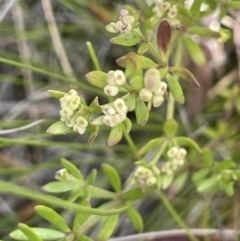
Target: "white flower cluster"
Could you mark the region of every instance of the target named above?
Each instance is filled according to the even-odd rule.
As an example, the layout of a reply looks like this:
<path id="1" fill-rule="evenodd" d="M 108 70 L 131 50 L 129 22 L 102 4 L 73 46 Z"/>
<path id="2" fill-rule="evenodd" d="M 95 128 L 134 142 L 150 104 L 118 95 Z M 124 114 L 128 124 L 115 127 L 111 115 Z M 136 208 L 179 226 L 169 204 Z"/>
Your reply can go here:
<path id="1" fill-rule="evenodd" d="M 127 114 L 128 109 L 126 105 L 124 100 L 120 98 L 117 98 L 113 103 L 106 105 L 102 106 L 102 110 L 104 114 L 104 115 L 97 118 L 91 122 L 91 124 L 97 126 L 101 125 L 105 125 L 111 127 L 113 127 L 122 122 L 127 118 L 126 114 Z"/>
<path id="2" fill-rule="evenodd" d="M 132 28 L 132 24 L 134 23 L 134 17 L 130 15 L 129 14 L 128 10 L 124 9 L 121 9 L 120 14 L 119 21 L 115 22 L 112 22 L 106 26 L 107 31 L 108 31 L 112 33 L 119 33 L 126 34 L 130 32 Z"/>
<path id="3" fill-rule="evenodd" d="M 172 175 L 175 170 L 184 164 L 185 160 L 184 160 L 187 153 L 187 152 L 184 148 L 172 147 L 172 148 L 168 150 L 167 155 L 168 156 L 170 160 L 163 165 L 161 169 L 162 172 L 167 174 L 168 175 Z"/>
<path id="4" fill-rule="evenodd" d="M 160 74 L 158 70 L 153 68 L 151 68 L 146 71 L 144 79 L 144 84 L 145 88 L 144 88 L 140 91 L 139 96 L 143 101 L 147 102 L 151 100 L 154 107 L 158 107 L 163 103 L 164 99 L 164 97 L 163 97 L 165 93 L 167 88 L 167 84 L 165 82 L 161 82 Z"/>
<path id="5" fill-rule="evenodd" d="M 109 71 L 108 74 L 107 84 L 104 88 L 104 93 L 107 95 L 111 96 L 115 96 L 117 95 L 119 91 L 119 87 L 125 84 L 126 82 L 126 78 L 123 72 L 124 71 L 118 70 L 114 71 Z"/>
<path id="6" fill-rule="evenodd" d="M 171 3 L 162 1 L 163 2 L 157 2 L 156 0 L 155 5 L 155 6 L 152 11 L 153 11 L 154 15 L 159 18 L 164 16 L 165 14 L 167 18 L 167 19 L 172 27 L 176 27 L 177 28 L 181 26 L 180 21 L 176 19 L 176 18 L 178 11 L 177 6 L 175 5 L 171 5 Z"/>
<path id="7" fill-rule="evenodd" d="M 82 134 L 85 132 L 86 128 L 88 125 L 88 121 L 83 117 L 79 115 L 79 112 L 81 108 L 81 100 L 76 90 L 72 89 L 61 98 L 60 99 L 61 109 L 59 113 L 61 117 L 60 119 L 66 123 L 67 127 L 72 127 L 74 131 L 79 132 L 77 133 Z"/>
<path id="8" fill-rule="evenodd" d="M 153 172 L 153 171 L 149 169 L 142 166 L 139 166 L 136 170 L 134 174 L 134 176 L 140 184 L 144 185 L 151 186 L 155 184 L 157 180 L 155 176 L 155 172 L 157 172 L 156 174 L 158 174 L 160 173 L 159 169 L 153 170 L 155 171 Z"/>
<path id="9" fill-rule="evenodd" d="M 102 119 L 102 121 L 106 126 L 113 127 L 122 122 L 126 119 L 126 114 L 128 110 L 124 100 L 120 98 L 118 98 L 113 102 L 113 106 L 109 105 L 104 106 L 103 109 L 103 113 L 105 114 Z"/>

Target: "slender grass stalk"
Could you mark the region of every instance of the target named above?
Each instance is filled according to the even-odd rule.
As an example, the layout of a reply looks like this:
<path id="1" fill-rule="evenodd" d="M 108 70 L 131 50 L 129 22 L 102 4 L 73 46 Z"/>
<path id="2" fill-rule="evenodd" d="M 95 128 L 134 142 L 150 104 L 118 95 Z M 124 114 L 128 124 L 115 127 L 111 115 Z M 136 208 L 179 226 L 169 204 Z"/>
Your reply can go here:
<path id="1" fill-rule="evenodd" d="M 158 195 L 165 206 L 174 219 L 178 224 L 178 225 L 186 231 L 186 233 L 191 241 L 199 241 L 197 237 L 193 234 L 189 228 L 181 218 L 175 210 L 167 198 L 162 192 L 163 191 L 159 190 L 157 191 L 157 195 Z"/>
<path id="2" fill-rule="evenodd" d="M 94 65 L 96 69 L 96 70 L 101 71 L 100 63 L 99 62 L 93 47 L 91 43 L 92 42 L 86 42 L 87 47 L 92 60 Z"/>
<path id="3" fill-rule="evenodd" d="M 21 187 L 12 183 L 7 182 L 3 181 L 0 180 L 0 192 L 8 193 L 24 197 L 29 198 L 32 200 L 40 201 L 51 205 L 63 208 L 68 208 L 72 209 L 76 211 L 81 211 L 86 213 L 100 215 L 107 216 L 117 214 L 126 210 L 131 204 L 125 206 L 121 208 L 112 210 L 104 210 L 96 208 L 91 208 L 81 205 L 67 201 L 63 200 L 59 198 L 42 193 L 39 192 L 34 190 L 28 189 L 24 187 Z"/>

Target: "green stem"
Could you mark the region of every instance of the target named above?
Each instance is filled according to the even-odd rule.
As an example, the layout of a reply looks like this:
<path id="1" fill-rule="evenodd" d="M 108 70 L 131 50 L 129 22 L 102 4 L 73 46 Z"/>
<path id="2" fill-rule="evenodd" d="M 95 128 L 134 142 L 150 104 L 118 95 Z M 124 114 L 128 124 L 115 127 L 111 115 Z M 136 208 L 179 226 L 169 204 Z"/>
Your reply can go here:
<path id="1" fill-rule="evenodd" d="M 91 92 L 93 92 L 99 95 L 103 95 L 101 91 L 98 90 L 93 87 L 88 85 L 81 82 L 77 82 L 72 79 L 69 78 L 59 74 L 50 72 L 46 70 L 30 65 L 29 65 L 19 62 L 7 59 L 0 57 L 0 62 L 14 66 L 21 68 L 30 70 L 37 73 L 52 77 L 53 78 L 61 80 L 70 84 L 71 84 L 75 85 L 79 87 L 83 90 L 87 90 Z"/>
<path id="2" fill-rule="evenodd" d="M 166 148 L 168 143 L 167 141 L 164 141 L 162 145 L 161 146 L 161 147 L 158 152 L 155 156 L 151 161 L 150 163 L 151 165 L 155 165 L 159 160 L 159 159 L 162 155 Z"/>
<path id="3" fill-rule="evenodd" d="M 101 68 L 97 57 L 93 47 L 91 43 L 92 42 L 86 42 L 87 47 L 92 60 L 96 69 L 96 70 L 101 71 Z"/>
<path id="4" fill-rule="evenodd" d="M 186 232 L 186 233 L 191 241 L 199 241 L 197 237 L 193 234 L 189 228 L 178 214 L 175 210 L 171 204 L 168 200 L 166 196 L 159 190 L 157 193 L 163 203 L 169 212 L 181 228 L 183 228 Z"/>
<path id="5" fill-rule="evenodd" d="M 137 152 L 138 151 L 130 135 L 129 134 L 128 132 L 127 134 L 125 128 L 124 130 L 124 136 L 129 146 L 134 154 L 134 156 Z"/>
<path id="6" fill-rule="evenodd" d="M 122 208 L 111 210 L 105 210 L 94 208 L 90 208 L 86 206 L 77 204 L 76 203 L 72 203 L 68 201 L 63 200 L 59 198 L 42 193 L 29 189 L 10 183 L 4 181 L 0 181 L 0 192 L 3 192 L 12 194 L 28 198 L 46 203 L 55 206 L 63 208 L 69 208 L 74 210 L 77 211 L 85 212 L 86 213 L 99 215 L 106 216 L 117 214 L 118 214 L 124 211 L 132 205 L 133 204 L 127 205 Z"/>
<path id="7" fill-rule="evenodd" d="M 158 50 L 154 47 L 153 43 L 149 42 L 148 41 L 149 46 L 149 50 L 153 56 L 159 64 L 161 67 L 165 67 L 166 66 L 166 62 L 164 58 L 162 57 L 164 56 L 161 56 Z"/>
<path id="8" fill-rule="evenodd" d="M 167 107 L 166 120 L 174 119 L 173 118 L 174 116 L 175 102 L 173 95 L 172 96 L 171 92 L 169 92 L 168 102 L 167 103 Z"/>

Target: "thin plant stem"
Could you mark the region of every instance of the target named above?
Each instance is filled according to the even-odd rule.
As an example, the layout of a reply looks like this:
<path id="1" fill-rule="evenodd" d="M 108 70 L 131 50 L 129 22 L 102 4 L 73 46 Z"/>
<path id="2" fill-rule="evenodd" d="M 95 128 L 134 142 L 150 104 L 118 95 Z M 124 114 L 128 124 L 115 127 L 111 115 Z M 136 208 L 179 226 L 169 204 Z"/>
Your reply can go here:
<path id="1" fill-rule="evenodd" d="M 124 128 L 124 136 L 129 146 L 134 154 L 138 153 L 137 152 L 137 149 L 130 135 L 129 136 L 129 132 L 128 134 Z"/>
<path id="2" fill-rule="evenodd" d="M 167 107 L 166 120 L 169 120 L 173 118 L 174 117 L 175 101 L 173 96 L 170 92 L 169 95 L 167 105 Z"/>
<path id="3" fill-rule="evenodd" d="M 132 205 L 132 204 L 127 205 L 118 209 L 110 210 L 104 210 L 96 208 L 92 208 L 67 201 L 63 200 L 59 198 L 42 193 L 39 192 L 34 190 L 25 188 L 26 187 L 21 187 L 12 183 L 7 182 L 3 181 L 0 180 L 0 192 L 8 193 L 28 198 L 46 203 L 55 206 L 63 208 L 69 208 L 74 210 L 92 214 L 107 216 L 116 214 L 120 213 L 124 211 Z"/>
<path id="4" fill-rule="evenodd" d="M 167 198 L 162 192 L 163 191 L 159 190 L 157 191 L 157 195 L 158 195 L 165 206 L 174 219 L 178 224 L 178 225 L 186 231 L 186 233 L 191 241 L 199 241 L 197 237 L 193 234 L 189 228 L 178 214 L 173 207 Z"/>
<path id="5" fill-rule="evenodd" d="M 161 147 L 155 156 L 150 163 L 150 164 L 154 165 L 158 162 L 160 157 L 161 157 L 167 146 L 168 142 L 166 141 L 164 141 L 162 145 L 161 146 Z"/>
<path id="6" fill-rule="evenodd" d="M 92 42 L 86 42 L 87 47 L 92 60 L 94 65 L 96 69 L 96 70 L 101 71 L 100 63 L 99 62 L 93 47 L 91 43 Z"/>

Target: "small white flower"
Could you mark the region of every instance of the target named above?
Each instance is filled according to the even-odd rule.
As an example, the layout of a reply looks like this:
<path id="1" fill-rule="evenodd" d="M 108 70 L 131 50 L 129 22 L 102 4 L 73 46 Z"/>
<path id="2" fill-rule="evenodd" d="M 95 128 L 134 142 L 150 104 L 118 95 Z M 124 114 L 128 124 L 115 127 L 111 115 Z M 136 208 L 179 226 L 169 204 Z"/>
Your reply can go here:
<path id="1" fill-rule="evenodd" d="M 69 174 L 67 170 L 64 168 L 59 170 L 55 173 L 55 179 L 60 180 L 62 178 L 67 177 L 68 173 Z"/>
<path id="2" fill-rule="evenodd" d="M 176 6 L 174 4 L 173 8 L 172 6 L 168 12 L 168 15 L 167 13 L 168 18 L 172 19 L 176 17 L 178 12 L 178 10 Z"/>
<path id="3" fill-rule="evenodd" d="M 156 179 L 153 175 L 152 177 L 150 177 L 146 180 L 146 184 L 147 186 L 151 186 L 155 184 L 157 180 Z"/>
<path id="4" fill-rule="evenodd" d="M 163 13 L 160 9 L 159 6 L 155 6 L 152 10 L 152 11 L 155 15 L 158 19 L 159 18 L 162 17 Z"/>
<path id="5" fill-rule="evenodd" d="M 153 99 L 153 106 L 155 107 L 159 107 L 164 101 L 164 97 L 162 96 L 158 96 L 154 95 L 152 101 Z"/>
<path id="6" fill-rule="evenodd" d="M 126 78 L 123 72 L 124 71 L 118 70 L 114 71 L 114 73 L 115 83 L 120 86 L 126 83 Z"/>
<path id="7" fill-rule="evenodd" d="M 110 85 L 108 85 L 104 87 L 104 93 L 107 95 L 111 96 L 115 96 L 119 93 L 119 89 L 118 86 Z"/>
<path id="8" fill-rule="evenodd" d="M 116 29 L 120 32 L 121 32 L 123 27 L 124 27 L 125 24 L 121 21 L 117 21 L 116 25 L 115 26 Z"/>
<path id="9" fill-rule="evenodd" d="M 68 106 L 69 106 L 70 109 L 75 110 L 77 109 L 80 103 L 80 97 L 78 96 L 73 96 L 69 102 Z"/>
<path id="10" fill-rule="evenodd" d="M 114 125 L 116 125 L 120 123 L 126 119 L 126 114 L 124 113 L 118 113 L 114 115 L 112 119 L 114 123 Z"/>
<path id="11" fill-rule="evenodd" d="M 107 81 L 108 85 L 116 85 L 114 73 L 115 72 L 111 70 L 111 71 L 108 72 L 108 77 Z"/>
<path id="12" fill-rule="evenodd" d="M 180 148 L 178 151 L 177 156 L 178 159 L 184 159 L 187 153 L 187 152 L 184 148 Z"/>
<path id="13" fill-rule="evenodd" d="M 127 113 L 127 107 L 124 100 L 120 98 L 116 99 L 113 103 L 114 107 L 118 113 Z"/>
<path id="14" fill-rule="evenodd" d="M 73 127 L 75 123 L 75 122 L 74 118 L 69 118 L 71 119 L 67 119 L 66 122 L 67 127 Z"/>
<path id="15" fill-rule="evenodd" d="M 73 96 L 78 96 L 78 94 L 76 90 L 72 89 L 68 92 L 68 93 L 64 95 L 64 100 L 67 102 L 69 102 Z"/>
<path id="16" fill-rule="evenodd" d="M 81 127 L 77 124 L 76 123 L 73 127 L 73 129 L 74 131 L 79 133 L 80 134 L 84 134 L 86 130 L 86 128 L 85 127 Z"/>
<path id="17" fill-rule="evenodd" d="M 163 12 L 165 12 L 170 9 L 171 5 L 169 2 L 162 2 L 161 4 L 160 2 L 159 9 Z"/>
<path id="18" fill-rule="evenodd" d="M 78 116 L 75 120 L 76 125 L 77 125 L 82 128 L 86 128 L 88 126 L 88 122 L 84 117 L 80 116 Z"/>
<path id="19" fill-rule="evenodd" d="M 181 24 L 179 20 L 177 19 L 169 19 L 169 24 L 174 28 L 181 28 Z"/>
<path id="20" fill-rule="evenodd" d="M 144 102 L 150 101 L 152 99 L 153 93 L 149 90 L 145 88 L 144 88 L 140 91 L 139 96 Z"/>
<path id="21" fill-rule="evenodd" d="M 173 158 L 174 157 L 178 154 L 179 148 L 175 147 L 172 147 L 172 148 L 168 150 L 167 155 L 169 158 Z"/>
<path id="22" fill-rule="evenodd" d="M 116 114 L 116 111 L 113 107 L 109 106 L 105 106 L 104 108 L 103 106 L 103 113 L 106 115 L 112 115 Z"/>
<path id="23" fill-rule="evenodd" d="M 61 117 L 64 118 L 69 119 L 73 113 L 73 110 L 71 109 L 67 106 L 65 107 L 59 112 Z"/>
<path id="24" fill-rule="evenodd" d="M 138 177 L 142 177 L 144 174 L 144 172 L 146 168 L 145 168 L 141 166 L 139 166 L 138 168 L 137 166 L 136 172 L 135 170 L 134 176 Z"/>
<path id="25" fill-rule="evenodd" d="M 113 120 L 113 116 L 107 115 L 105 115 L 102 120 L 105 125 L 110 127 L 114 127 L 116 125 Z"/>

